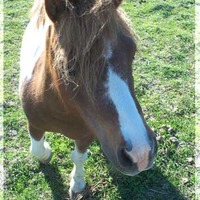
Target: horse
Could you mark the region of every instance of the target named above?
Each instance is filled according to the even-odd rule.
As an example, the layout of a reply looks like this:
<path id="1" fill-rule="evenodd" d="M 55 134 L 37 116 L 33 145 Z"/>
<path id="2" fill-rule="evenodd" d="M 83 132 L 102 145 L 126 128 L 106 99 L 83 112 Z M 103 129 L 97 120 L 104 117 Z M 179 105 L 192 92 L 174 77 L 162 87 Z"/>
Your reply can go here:
<path id="1" fill-rule="evenodd" d="M 117 170 L 126 175 L 133 176 L 152 167 L 157 149 L 156 136 L 152 129 L 147 125 L 140 105 L 135 95 L 132 71 L 132 63 L 137 49 L 136 44 L 137 38 L 129 26 L 126 16 L 120 6 L 123 0 L 35 0 L 32 8 L 30 21 L 25 30 L 22 43 L 20 61 L 20 100 L 28 122 L 28 130 L 31 142 L 30 151 L 41 163 L 49 163 L 52 157 L 52 152 L 49 144 L 45 139 L 45 131 L 60 133 L 75 141 L 75 148 L 70 155 L 74 165 L 71 176 L 69 193 L 71 198 L 84 190 L 86 183 L 84 179 L 84 163 L 87 158 L 87 151 L 90 145 L 94 140 L 98 140 L 107 158 Z"/>

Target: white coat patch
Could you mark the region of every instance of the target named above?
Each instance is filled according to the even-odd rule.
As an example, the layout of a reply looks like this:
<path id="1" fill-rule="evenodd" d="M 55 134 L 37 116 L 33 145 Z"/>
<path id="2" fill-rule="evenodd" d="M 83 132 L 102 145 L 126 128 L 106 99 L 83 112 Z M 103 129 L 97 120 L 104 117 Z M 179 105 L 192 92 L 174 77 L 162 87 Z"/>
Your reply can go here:
<path id="1" fill-rule="evenodd" d="M 49 23 L 44 24 L 46 25 L 41 25 L 38 29 L 36 26 L 37 22 L 35 21 L 38 19 L 34 18 L 29 22 L 29 23 L 24 34 L 21 51 L 20 62 L 20 78 L 19 89 L 21 89 L 21 86 L 24 81 L 27 80 L 27 81 L 31 79 L 33 70 L 36 63 L 44 50 L 45 46 L 45 43 L 46 31 L 49 25 Z"/>

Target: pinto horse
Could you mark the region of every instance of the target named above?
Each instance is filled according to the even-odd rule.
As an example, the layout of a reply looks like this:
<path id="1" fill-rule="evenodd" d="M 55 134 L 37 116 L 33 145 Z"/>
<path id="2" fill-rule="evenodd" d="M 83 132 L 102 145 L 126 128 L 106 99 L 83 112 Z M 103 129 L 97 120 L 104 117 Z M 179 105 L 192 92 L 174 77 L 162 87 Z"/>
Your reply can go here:
<path id="1" fill-rule="evenodd" d="M 46 131 L 58 132 L 75 141 L 75 149 L 71 155 L 74 165 L 70 186 L 70 195 L 80 192 L 84 189 L 85 185 L 83 164 L 87 157 L 87 150 L 90 144 L 96 139 L 100 142 L 102 148 L 110 162 L 123 174 L 133 176 L 151 167 L 155 156 L 157 147 L 154 133 L 147 124 L 144 119 L 142 111 L 134 92 L 132 72 L 131 66 L 136 50 L 136 37 L 131 32 L 122 10 L 118 8 L 123 0 L 35 0 L 30 21 L 25 32 L 22 44 L 21 55 L 20 92 L 21 102 L 28 121 L 28 127 L 31 141 L 30 152 L 42 163 L 47 163 L 51 160 L 52 152 L 49 145 L 44 136 Z"/>

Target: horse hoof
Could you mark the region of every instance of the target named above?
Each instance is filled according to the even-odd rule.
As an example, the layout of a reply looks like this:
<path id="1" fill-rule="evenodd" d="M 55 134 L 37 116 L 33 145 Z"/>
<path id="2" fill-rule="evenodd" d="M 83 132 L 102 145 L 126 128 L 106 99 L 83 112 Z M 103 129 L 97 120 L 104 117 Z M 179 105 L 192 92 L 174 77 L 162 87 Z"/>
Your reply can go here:
<path id="1" fill-rule="evenodd" d="M 50 152 L 50 156 L 45 160 L 40 160 L 38 161 L 42 164 L 47 164 L 51 161 L 53 154 L 54 153 Z"/>
<path id="2" fill-rule="evenodd" d="M 70 200 L 78 200 L 87 199 L 91 199 L 89 198 L 91 189 L 89 185 L 86 185 L 84 189 L 83 187 L 83 190 L 79 192 L 74 192 L 70 187 L 69 192 Z"/>
<path id="3" fill-rule="evenodd" d="M 71 190 L 70 193 L 70 200 L 80 200 L 84 197 L 82 193 L 83 192 L 75 192 Z"/>

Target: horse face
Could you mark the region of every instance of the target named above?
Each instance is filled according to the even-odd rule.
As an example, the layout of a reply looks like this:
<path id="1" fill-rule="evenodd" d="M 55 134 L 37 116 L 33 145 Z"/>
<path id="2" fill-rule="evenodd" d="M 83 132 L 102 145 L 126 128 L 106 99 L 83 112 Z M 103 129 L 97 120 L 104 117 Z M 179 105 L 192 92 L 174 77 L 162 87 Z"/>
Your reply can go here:
<path id="1" fill-rule="evenodd" d="M 93 92 L 94 102 L 90 97 L 87 90 L 84 86 L 84 83 L 79 82 L 79 87 L 78 92 L 74 92 L 73 88 L 69 89 L 73 83 L 69 84 L 67 91 L 72 98 L 81 117 L 86 125 L 100 142 L 105 153 L 114 166 L 123 173 L 127 175 L 134 175 L 151 167 L 156 151 L 156 142 L 154 132 L 149 128 L 144 119 L 142 111 L 134 93 L 132 73 L 131 65 L 136 48 L 134 42 L 120 30 L 120 26 L 116 27 L 117 36 L 104 42 L 105 49 L 104 56 L 106 67 L 104 67 L 103 72 L 99 75 L 97 84 Z M 96 52 L 99 56 L 102 52 L 98 52 L 100 48 L 91 47 L 86 60 L 84 55 L 81 59 L 79 53 L 74 56 L 74 52 L 86 52 L 88 44 L 92 44 L 99 41 L 91 39 L 97 37 L 100 29 L 104 26 L 107 19 L 104 15 L 110 12 L 115 12 L 112 16 L 117 18 L 116 9 L 120 4 L 122 0 L 115 0 L 109 2 L 111 6 L 109 11 L 98 10 L 103 15 L 96 17 L 97 13 L 93 14 L 93 19 L 81 17 L 81 12 L 83 15 L 85 6 L 83 4 L 77 5 L 82 1 L 70 1 L 76 13 L 70 20 L 79 19 L 73 23 L 67 24 L 59 23 L 68 11 L 74 11 L 70 8 L 64 12 L 63 9 L 65 6 L 65 1 L 57 0 L 45 0 L 45 5 L 46 11 L 49 17 L 54 24 L 58 31 L 59 35 L 58 39 L 61 46 L 65 50 L 69 60 L 77 59 L 79 70 L 85 70 L 86 64 L 93 60 L 93 65 L 96 61 L 92 53 Z M 100 47 L 103 40 L 101 40 L 97 47 Z M 65 37 L 66 32 L 71 34 Z M 86 62 L 81 62 L 80 59 L 88 61 Z M 72 29 L 74 23 L 77 27 Z M 97 1 L 91 1 L 91 6 L 92 4 Z M 99 18 L 104 20 L 103 24 Z M 92 33 L 96 33 L 91 38 Z M 82 41 L 80 36 L 84 36 Z M 78 70 L 77 65 L 74 70 Z M 79 31 L 76 30 L 79 25 Z M 91 70 L 97 70 L 91 67 Z M 87 28 L 82 28 L 86 26 L 87 24 Z M 95 78 L 98 76 L 96 73 Z M 68 48 L 71 46 L 71 50 Z M 97 21 L 99 26 L 97 26 Z"/>
<path id="2" fill-rule="evenodd" d="M 95 99 L 94 104 L 91 103 L 84 90 L 85 89 L 80 89 L 77 95 L 77 100 L 80 104 L 83 118 L 93 131 L 100 142 L 105 153 L 114 166 L 123 173 L 127 175 L 134 175 L 151 167 L 156 153 L 156 141 L 154 132 L 149 128 L 144 119 L 141 108 L 135 96 L 134 92 L 131 65 L 135 51 L 135 43 L 128 37 L 119 33 L 117 42 L 115 46 L 108 42 L 105 55 L 106 63 L 106 67 L 104 72 L 100 79 L 95 92 Z"/>

